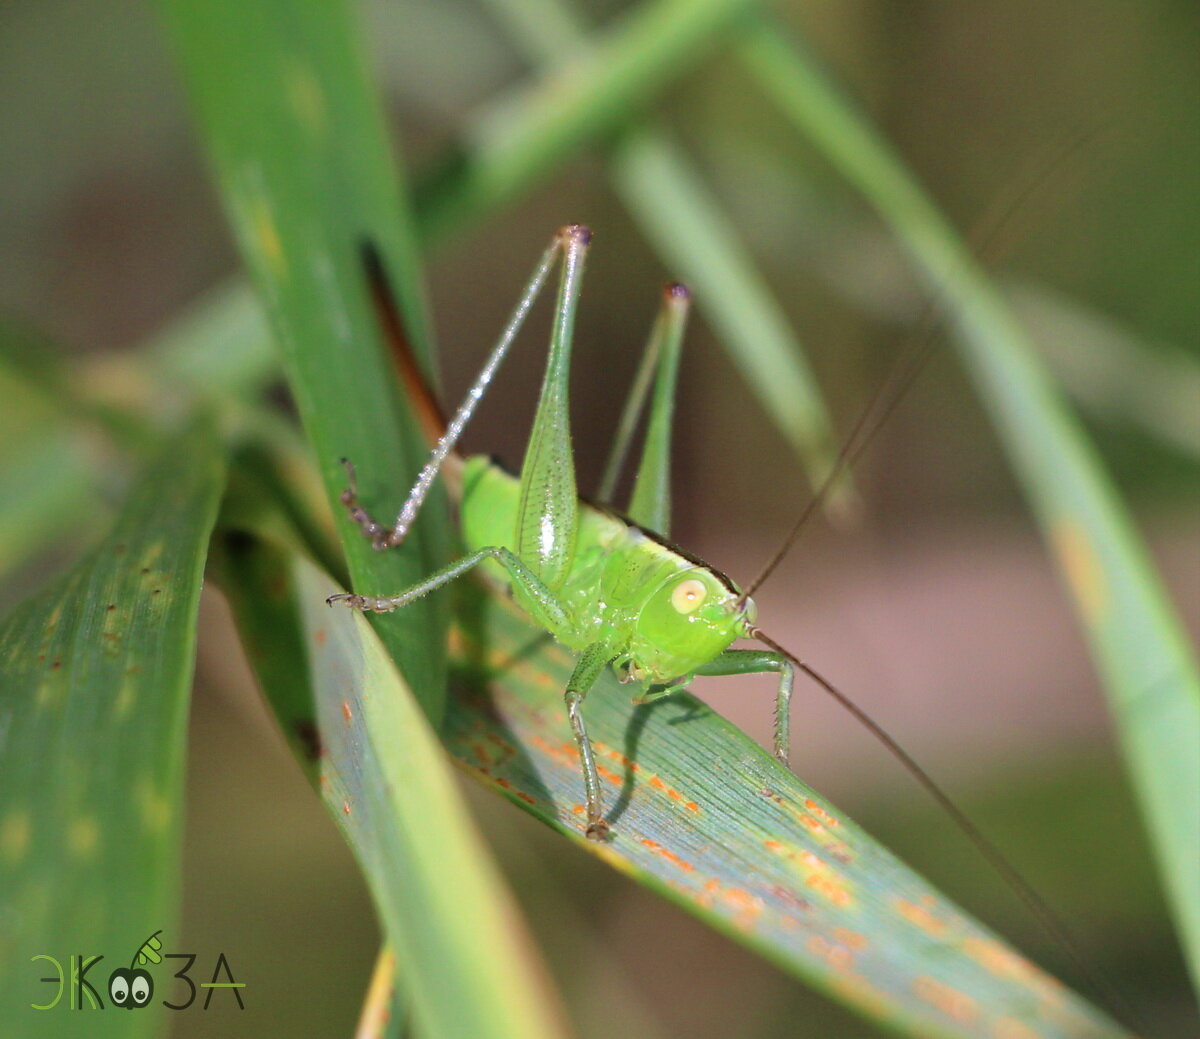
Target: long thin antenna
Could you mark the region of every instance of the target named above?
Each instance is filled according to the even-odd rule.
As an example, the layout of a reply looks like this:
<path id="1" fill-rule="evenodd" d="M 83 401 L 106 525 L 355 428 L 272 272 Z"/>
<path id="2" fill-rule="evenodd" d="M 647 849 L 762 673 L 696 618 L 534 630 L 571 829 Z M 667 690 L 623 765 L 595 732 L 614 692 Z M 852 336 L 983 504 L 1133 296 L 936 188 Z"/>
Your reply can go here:
<path id="1" fill-rule="evenodd" d="M 817 509 L 824 504 L 838 481 L 858 460 L 904 398 L 939 344 L 938 334 L 943 323 L 941 295 L 926 300 L 913 334 L 889 375 L 869 399 L 830 469 L 776 551 L 742 593 L 743 601 L 751 596 L 784 560 Z M 974 240 L 975 250 L 981 259 L 994 263 L 1000 250 L 993 248 L 1011 224 L 1014 215 L 1021 211 L 1065 161 L 1111 125 L 1111 119 L 1088 127 L 1071 139 L 1018 190 L 997 200 L 976 222 L 977 231 L 967 235 L 969 244 Z"/>
<path id="2" fill-rule="evenodd" d="M 953 821 L 1052 939 L 1066 954 L 1082 977 L 1098 992 L 1106 994 L 1120 1005 L 1127 1017 L 1140 1028 L 1135 1015 L 1118 988 L 1083 959 L 1076 942 L 1064 922 L 996 846 L 934 780 L 924 768 L 878 723 L 857 704 L 820 673 L 756 627 L 747 629 L 747 636 L 761 642 L 788 659 L 798 669 L 815 682 L 879 741 L 929 794 Z"/>
<path id="3" fill-rule="evenodd" d="M 829 470 L 776 551 L 742 593 L 742 601 L 748 599 L 765 581 L 787 556 L 814 513 L 826 500 L 836 484 L 858 459 L 904 397 L 913 382 L 923 369 L 937 342 L 931 337 L 922 344 L 922 348 L 916 353 L 905 351 L 891 374 L 874 393 L 863 410 Z"/>

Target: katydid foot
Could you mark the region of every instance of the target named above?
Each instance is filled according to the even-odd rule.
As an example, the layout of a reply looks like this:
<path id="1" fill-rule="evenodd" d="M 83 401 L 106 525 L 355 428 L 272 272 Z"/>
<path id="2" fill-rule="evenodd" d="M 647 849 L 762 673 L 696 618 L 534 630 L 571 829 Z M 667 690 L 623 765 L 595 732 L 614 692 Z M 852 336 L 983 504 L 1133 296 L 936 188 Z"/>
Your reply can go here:
<path id="1" fill-rule="evenodd" d="M 348 607 L 367 612 L 385 613 L 394 611 L 400 605 L 393 599 L 381 598 L 349 593 L 337 593 L 326 598 L 327 605 L 332 606 L 336 603 L 343 603 Z"/>
<path id="2" fill-rule="evenodd" d="M 587 838 L 599 842 L 607 841 L 611 836 L 612 831 L 607 821 L 602 818 L 598 818 L 589 822 L 585 832 Z"/>
<path id="3" fill-rule="evenodd" d="M 357 481 L 355 468 L 348 458 L 341 458 L 341 462 L 347 473 L 348 485 L 339 496 L 341 502 L 345 507 L 352 521 L 358 525 L 377 551 L 381 551 L 400 543 L 393 538 L 393 529 L 378 522 L 358 503 Z"/>

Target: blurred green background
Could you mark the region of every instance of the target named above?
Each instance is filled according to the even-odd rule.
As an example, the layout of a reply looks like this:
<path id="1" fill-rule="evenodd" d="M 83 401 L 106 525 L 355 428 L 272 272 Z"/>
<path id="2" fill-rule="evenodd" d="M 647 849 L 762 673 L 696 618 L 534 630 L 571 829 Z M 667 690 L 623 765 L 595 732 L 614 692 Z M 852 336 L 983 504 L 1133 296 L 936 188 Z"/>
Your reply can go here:
<path id="1" fill-rule="evenodd" d="M 1200 527 L 1195 523 L 1200 452 L 1200 198 L 1200 11 L 1192 2 L 875 2 L 782 4 L 961 230 L 1029 185 L 988 265 L 1014 291 L 1048 357 L 1087 404 L 1083 412 L 1193 631 L 1200 630 Z M 1111 743 L 1101 696 L 1071 612 L 978 404 L 948 351 L 939 351 L 856 469 L 866 508 L 857 528 L 834 532 L 818 520 L 757 600 L 772 632 L 856 696 L 972 813 L 1070 924 L 1087 957 L 1120 982 L 1161 1035 L 1193 1035 L 1197 1021 L 1136 812 Z M 153 9 L 138 3 L 11 0 L 0 9 L 0 309 L 78 356 L 127 349 L 235 271 L 235 259 Z M 210 589 L 204 607 L 190 749 L 183 944 L 207 957 L 223 950 L 247 987 L 248 1010 L 175 1015 L 175 1036 L 350 1035 L 378 942 L 372 913 L 353 861 L 258 704 L 221 599 Z M 782 123 L 731 60 L 717 55 L 672 87 L 660 112 L 724 202 L 802 335 L 841 429 L 848 430 L 904 345 L 920 296 L 880 227 Z M 584 1036 L 851 1036 L 877 1033 L 483 792 L 470 791 Z M 521 201 L 429 257 L 430 287 L 447 399 L 459 396 L 505 317 L 535 255 L 558 224 L 585 221 L 595 229 L 573 378 L 575 439 L 582 488 L 593 487 L 663 279 L 669 278 L 614 195 L 602 160 L 579 158 Z M 678 414 L 675 531 L 678 542 L 742 580 L 754 573 L 806 498 L 795 462 L 699 319 L 689 336 Z M 799 696 L 793 766 L 907 860 L 1056 974 L 1083 984 L 946 820 L 862 732 L 807 688 Z M 419 172 L 468 126 L 479 106 L 530 75 L 500 26 L 475 3 L 424 1 L 364 6 L 364 28 L 409 167 Z M 483 407 L 466 446 L 519 460 L 543 359 L 531 334 Z M 768 737 L 770 681 L 710 680 L 696 689 L 749 732 Z M 7 579 L 0 600 L 9 604 L 64 561 L 61 552 Z M 1094 324 L 1096 353 L 1080 359 L 1070 350 L 1079 320 Z M 598 25 L 626 6 L 606 0 L 588 11 Z"/>

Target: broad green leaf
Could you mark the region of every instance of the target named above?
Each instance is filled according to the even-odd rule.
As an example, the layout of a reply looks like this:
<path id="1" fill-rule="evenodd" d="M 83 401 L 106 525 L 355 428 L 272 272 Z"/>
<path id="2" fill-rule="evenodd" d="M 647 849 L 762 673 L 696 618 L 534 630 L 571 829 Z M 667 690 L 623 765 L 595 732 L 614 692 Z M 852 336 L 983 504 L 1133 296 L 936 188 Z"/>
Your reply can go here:
<path id="1" fill-rule="evenodd" d="M 803 49 L 789 44 L 771 23 L 756 21 L 740 46 L 746 66 L 784 111 L 881 213 L 953 318 L 962 354 L 994 421 L 1073 598 L 1106 689 L 1126 760 L 1157 850 L 1161 870 L 1196 985 L 1200 989 L 1200 677 L 1181 626 L 1129 518 L 1072 414 L 1063 404 L 1022 329 L 1000 295 L 980 271 L 965 246 L 874 131 L 838 93 Z"/>
<path id="2" fill-rule="evenodd" d="M 473 776 L 637 881 L 675 901 L 706 922 L 859 1012 L 910 1036 L 1118 1037 L 1127 1034 L 948 901 L 739 730 L 690 696 L 676 696 L 642 709 L 632 706 L 628 690 L 607 675 L 584 704 L 599 759 L 613 841 L 602 846 L 583 838 L 582 778 L 561 695 L 572 666 L 569 654 L 517 615 L 513 606 L 477 587 L 464 585 L 462 620 L 453 637 L 454 689 L 445 733 L 450 750 Z M 338 637 L 321 599 L 326 587 L 306 587 L 308 569 L 237 535 L 224 577 L 243 636 L 286 735 L 355 845 L 385 911 L 380 876 L 403 889 L 410 873 L 378 846 L 388 828 L 378 814 L 364 814 L 377 771 L 406 753 L 383 754 L 370 703 L 359 707 L 355 665 L 338 664 L 331 692 L 321 692 L 321 656 Z M 444 858 L 443 878 L 458 878 L 461 871 Z M 416 809 L 398 802 L 382 818 Z M 357 762 L 350 780 L 335 774 Z"/>
<path id="3" fill-rule="evenodd" d="M 7 574 L 55 539 L 63 537 L 88 514 L 104 514 L 104 507 L 96 492 L 95 470 L 99 452 L 94 436 L 69 422 L 70 415 L 54 394 L 44 358 L 36 363 L 39 354 L 14 330 L 0 326 L 0 422 L 0 575 Z"/>
<path id="4" fill-rule="evenodd" d="M 223 469 L 211 429 L 205 425 L 173 441 L 124 503 L 114 529 L 97 548 L 55 584 L 15 608 L 0 624 L 0 919 L 0 997 L 5 1022 L 22 1035 L 141 1036 L 162 1024 L 155 1012 L 132 1014 L 72 1010 L 69 990 L 52 1010 L 34 1011 L 30 1005 L 50 1003 L 58 988 L 38 980 L 57 974 L 51 962 L 30 958 L 51 955 L 69 972 L 71 955 L 106 957 L 87 977 L 106 1007 L 109 971 L 134 962 L 148 937 L 161 930 L 170 946 L 175 929 L 185 728 L 194 657 L 196 616 L 207 543 L 223 484 Z M 166 995 L 170 974 L 158 971 L 154 980 Z"/>
<path id="5" fill-rule="evenodd" d="M 359 612 L 325 606 L 325 598 L 340 588 L 297 554 L 271 547 L 244 534 L 231 533 L 223 539 L 223 579 L 260 680 L 282 726 L 362 866 L 396 958 L 396 982 L 421 1036 L 532 1039 L 563 1034 L 556 1008 L 547 993 L 508 894 L 460 799 L 446 755 L 378 638 Z M 383 1007 L 393 1006 L 386 979 L 377 972 L 369 994 L 367 1018 L 377 1030 Z"/>
<path id="6" fill-rule="evenodd" d="M 377 101 L 370 87 L 347 3 L 298 4 L 278 0 L 163 0 L 206 147 L 247 268 L 265 306 L 329 499 L 334 503 L 348 480 L 339 459 L 350 458 L 359 468 L 363 504 L 385 522 L 393 518 L 428 450 L 387 361 L 379 319 L 372 306 L 364 260 L 367 251 L 380 260 L 419 358 L 429 361 L 428 338 L 416 268 L 417 256 Z M 410 585 L 444 553 L 445 522 L 440 500 L 430 502 L 404 552 L 376 553 L 340 509 L 340 532 L 356 590 L 380 594 Z M 374 622 L 432 718 L 440 716 L 445 689 L 441 636 L 445 610 L 434 596 L 418 610 Z"/>
<path id="7" fill-rule="evenodd" d="M 952 904 L 734 726 L 688 694 L 639 708 L 631 704 L 629 690 L 607 674 L 583 706 L 597 754 L 613 840 L 604 846 L 584 839 L 582 778 L 561 695 L 573 665 L 568 653 L 517 615 L 501 598 L 470 594 L 452 656 L 454 683 L 446 736 L 451 751 L 482 781 L 612 865 L 860 1013 L 914 1036 L 1116 1037 L 1126 1033 Z"/>

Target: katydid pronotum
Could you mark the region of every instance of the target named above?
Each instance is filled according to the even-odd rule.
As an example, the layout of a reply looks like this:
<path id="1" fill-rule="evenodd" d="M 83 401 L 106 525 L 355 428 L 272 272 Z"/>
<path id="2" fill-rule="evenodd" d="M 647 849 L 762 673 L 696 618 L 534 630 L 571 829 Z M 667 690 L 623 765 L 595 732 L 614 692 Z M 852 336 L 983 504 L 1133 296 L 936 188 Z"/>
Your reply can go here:
<path id="1" fill-rule="evenodd" d="M 350 484 L 340 497 L 350 516 L 379 551 L 402 545 L 439 473 L 453 470 L 461 489 L 460 516 L 466 555 L 397 595 L 380 597 L 346 593 L 328 599 L 368 612 L 395 611 L 482 565 L 507 586 L 520 609 L 578 657 L 563 696 L 581 763 L 586 803 L 586 836 L 596 841 L 608 838 L 597 769 L 583 714 L 585 696 L 607 666 L 623 681 L 636 686 L 635 703 L 647 703 L 686 689 L 694 677 L 777 673 L 773 753 L 788 764 L 790 704 L 796 671 L 805 673 L 871 731 L 938 802 L 1040 922 L 1085 972 L 1090 974 L 1057 916 L 1000 852 L 897 742 L 830 681 L 762 632 L 751 595 L 780 563 L 807 519 L 869 440 L 868 418 L 882 402 L 884 419 L 898 396 L 877 395 L 778 552 L 744 590 L 718 570 L 666 540 L 670 515 L 669 462 L 674 396 L 690 292 L 681 284 L 669 284 L 623 413 L 602 484 L 602 496 L 609 498 L 625 460 L 633 430 L 648 403 L 649 414 L 629 507 L 624 514 L 578 497 L 569 430 L 568 387 L 573 329 L 591 231 L 577 224 L 561 228 L 541 257 L 501 335 L 456 413 L 442 428 L 432 452 L 391 527 L 377 522 L 358 502 L 354 468 L 345 460 Z M 562 269 L 544 378 L 520 475 L 516 478 L 487 456 L 459 457 L 453 450 L 555 266 L 561 259 Z M 918 353 L 916 362 L 898 370 L 901 396 L 923 361 Z M 739 637 L 759 641 L 766 649 L 730 649 Z"/>

